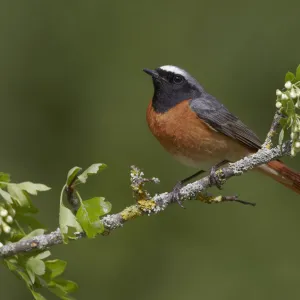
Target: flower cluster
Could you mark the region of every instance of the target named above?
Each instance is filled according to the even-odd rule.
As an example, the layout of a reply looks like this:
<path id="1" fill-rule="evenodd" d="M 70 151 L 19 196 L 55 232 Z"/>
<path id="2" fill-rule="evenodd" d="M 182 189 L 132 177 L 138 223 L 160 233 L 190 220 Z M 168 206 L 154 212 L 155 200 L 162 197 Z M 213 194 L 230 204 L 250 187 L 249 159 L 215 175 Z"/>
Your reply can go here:
<path id="1" fill-rule="evenodd" d="M 276 108 L 286 117 L 283 123 L 283 130 L 286 130 L 288 127 L 291 131 L 290 136 L 292 143 L 291 155 L 294 156 L 300 151 L 300 117 L 299 113 L 300 105 L 300 82 L 298 81 L 294 83 L 288 80 L 285 84 L 284 92 L 278 89 L 276 91 L 277 100 L 276 98 Z"/>
<path id="2" fill-rule="evenodd" d="M 0 239 L 2 235 L 6 235 L 10 234 L 12 230 L 11 225 L 12 225 L 14 221 L 14 217 L 16 213 L 14 209 L 10 206 L 4 207 L 5 206 L 0 204 Z M 0 247 L 4 246 L 3 245 L 0 240 Z"/>

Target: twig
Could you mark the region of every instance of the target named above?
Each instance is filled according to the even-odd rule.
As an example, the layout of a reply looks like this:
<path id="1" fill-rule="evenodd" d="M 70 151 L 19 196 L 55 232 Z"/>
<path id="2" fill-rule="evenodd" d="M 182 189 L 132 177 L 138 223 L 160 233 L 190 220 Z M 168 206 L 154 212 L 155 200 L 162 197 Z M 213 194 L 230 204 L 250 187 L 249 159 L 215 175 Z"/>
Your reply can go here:
<path id="1" fill-rule="evenodd" d="M 152 215 L 162 211 L 169 205 L 172 203 L 170 193 L 163 193 L 155 196 L 149 200 L 137 199 L 137 203 L 127 208 L 116 214 L 107 215 L 101 219 L 105 229 L 104 235 L 106 235 L 117 228 L 122 227 L 124 223 L 130 220 L 143 215 Z M 269 149 L 267 147 L 263 148 L 253 155 L 246 157 L 218 171 L 218 173 L 222 180 L 227 180 L 232 177 L 240 175 L 260 165 L 284 156 L 290 155 L 291 146 L 291 142 L 289 141 L 280 146 Z M 59 228 L 51 233 L 38 236 L 28 239 L 6 245 L 0 248 L 0 257 L 7 257 L 18 254 L 38 250 L 43 250 L 55 245 L 64 243 Z M 211 185 L 209 175 L 197 181 L 189 184 L 180 189 L 181 201 L 196 199 L 201 200 L 205 199 L 202 194 Z M 210 203 L 214 202 L 229 201 L 233 201 L 235 200 L 224 197 L 220 197 L 224 199 L 217 198 L 210 198 Z M 81 233 L 78 233 L 77 240 L 85 236 L 85 235 Z"/>
<path id="2" fill-rule="evenodd" d="M 278 129 L 280 124 L 280 121 L 283 117 L 283 115 L 277 110 L 275 114 L 272 122 L 271 127 L 268 133 L 264 143 L 262 146 L 262 149 L 268 148 L 266 149 L 271 149 L 273 145 L 272 140 L 272 139 L 277 132 Z"/>

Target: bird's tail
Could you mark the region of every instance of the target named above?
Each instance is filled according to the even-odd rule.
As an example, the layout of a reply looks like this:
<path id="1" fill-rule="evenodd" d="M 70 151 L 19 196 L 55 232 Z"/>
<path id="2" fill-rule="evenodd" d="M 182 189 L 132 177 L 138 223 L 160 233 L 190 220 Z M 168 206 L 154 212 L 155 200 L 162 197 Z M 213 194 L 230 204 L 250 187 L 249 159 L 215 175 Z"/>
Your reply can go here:
<path id="1" fill-rule="evenodd" d="M 285 186 L 299 194 L 300 194 L 300 173 L 294 171 L 289 168 L 282 162 L 278 160 L 274 160 L 276 161 L 272 161 L 267 164 L 260 166 L 259 169 L 261 171 L 265 174 L 271 177 Z"/>

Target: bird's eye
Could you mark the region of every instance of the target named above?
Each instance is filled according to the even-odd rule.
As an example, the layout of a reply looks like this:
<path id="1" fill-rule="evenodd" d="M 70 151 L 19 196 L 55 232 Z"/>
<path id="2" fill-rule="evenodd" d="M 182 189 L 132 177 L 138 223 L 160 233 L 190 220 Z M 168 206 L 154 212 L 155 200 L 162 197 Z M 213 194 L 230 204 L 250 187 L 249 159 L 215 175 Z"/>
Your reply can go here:
<path id="1" fill-rule="evenodd" d="M 178 84 L 182 83 L 184 79 L 183 76 L 179 75 L 174 75 L 173 80 L 174 83 L 177 84 Z"/>

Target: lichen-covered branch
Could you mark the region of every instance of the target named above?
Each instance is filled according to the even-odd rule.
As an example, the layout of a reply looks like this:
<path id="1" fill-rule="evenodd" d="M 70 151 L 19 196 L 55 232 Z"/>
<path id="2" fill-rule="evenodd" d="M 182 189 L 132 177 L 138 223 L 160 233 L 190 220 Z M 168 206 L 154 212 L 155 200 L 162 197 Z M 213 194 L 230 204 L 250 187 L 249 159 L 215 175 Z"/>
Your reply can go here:
<path id="1" fill-rule="evenodd" d="M 264 148 L 271 149 L 272 147 L 272 140 L 278 129 L 280 124 L 280 120 L 282 119 L 283 115 L 278 111 L 277 110 L 274 116 L 273 121 L 271 125 L 271 127 L 268 133 L 264 143 L 262 146 L 262 149 L 266 149 Z"/>
<path id="2" fill-rule="evenodd" d="M 166 207 L 172 203 L 172 197 L 171 193 L 164 193 L 156 195 L 153 198 L 144 188 L 144 184 L 149 181 L 156 182 L 159 180 L 155 178 L 149 179 L 145 179 L 142 172 L 134 166 L 131 173 L 131 186 L 137 203 L 128 207 L 118 213 L 105 216 L 101 220 L 105 229 L 103 235 L 107 235 L 112 231 L 124 225 L 124 223 L 137 217 L 144 215 L 151 215 L 163 211 Z M 279 124 L 280 116 L 276 114 L 269 133 L 261 150 L 254 154 L 229 165 L 217 171 L 217 175 L 222 183 L 234 176 L 240 175 L 260 165 L 279 158 L 283 156 L 289 156 L 291 152 L 291 141 L 286 142 L 282 145 L 269 149 L 272 145 L 271 140 Z M 0 247 L 0 257 L 7 257 L 17 254 L 29 252 L 37 250 L 43 250 L 47 248 L 58 244 L 62 244 L 63 240 L 59 228 L 51 233 L 38 236 Z M 208 203 L 215 203 L 227 201 L 240 201 L 233 197 L 225 197 L 221 196 L 217 197 L 209 196 L 204 192 L 212 185 L 209 175 L 199 180 L 184 186 L 180 191 L 181 201 L 191 200 L 196 199 Z M 86 235 L 78 233 L 77 238 L 78 240 Z"/>

